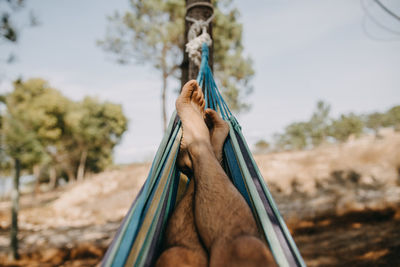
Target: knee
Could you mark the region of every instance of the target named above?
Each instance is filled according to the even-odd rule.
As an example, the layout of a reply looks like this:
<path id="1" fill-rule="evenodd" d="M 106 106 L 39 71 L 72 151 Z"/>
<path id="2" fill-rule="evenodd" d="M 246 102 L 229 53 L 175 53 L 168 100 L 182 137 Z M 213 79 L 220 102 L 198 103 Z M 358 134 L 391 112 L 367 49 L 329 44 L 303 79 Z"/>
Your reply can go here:
<path id="1" fill-rule="evenodd" d="M 191 266 L 198 267 L 203 267 L 207 266 L 207 260 L 204 256 L 197 252 L 184 247 L 173 247 L 164 251 L 158 259 L 154 267 L 187 267 Z"/>
<path id="2" fill-rule="evenodd" d="M 276 264 L 271 253 L 266 244 L 265 244 L 259 239 L 255 237 L 251 236 L 241 236 L 234 239 L 231 245 L 230 251 L 232 260 L 232 266 L 276 266 Z"/>

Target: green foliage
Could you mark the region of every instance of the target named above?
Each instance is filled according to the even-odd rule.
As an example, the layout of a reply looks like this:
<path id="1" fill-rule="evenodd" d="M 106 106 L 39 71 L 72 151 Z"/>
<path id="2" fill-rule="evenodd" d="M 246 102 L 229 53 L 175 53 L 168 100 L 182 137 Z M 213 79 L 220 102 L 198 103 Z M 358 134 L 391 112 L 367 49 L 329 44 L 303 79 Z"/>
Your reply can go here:
<path id="1" fill-rule="evenodd" d="M 112 162 L 112 151 L 115 146 L 120 140 L 127 127 L 127 120 L 123 113 L 121 106 L 108 102 L 100 102 L 98 99 L 87 97 L 81 102 L 75 103 L 73 109 L 66 115 L 66 121 L 68 128 L 70 140 L 69 146 L 69 150 L 73 151 L 78 154 L 74 156 L 77 165 L 83 153 L 87 153 L 87 164 L 90 170 L 97 172 L 102 170 Z"/>
<path id="2" fill-rule="evenodd" d="M 261 149 L 267 149 L 271 146 L 270 145 L 267 141 L 263 140 L 259 140 L 255 145 L 257 147 Z"/>
<path id="3" fill-rule="evenodd" d="M 25 8 L 26 0 L 0 0 L 0 39 L 2 39 L 11 42 L 17 42 L 19 38 L 19 30 L 14 20 L 15 15 L 19 12 Z M 29 12 L 29 26 L 36 26 L 38 23 L 37 18 L 34 16 L 32 11 Z"/>
<path id="4" fill-rule="evenodd" d="M 387 125 L 387 118 L 386 114 L 377 112 L 373 112 L 375 113 L 368 114 L 364 119 L 365 123 L 365 127 L 372 130 L 377 134 L 378 130 L 382 127 L 386 127 Z"/>
<path id="5" fill-rule="evenodd" d="M 4 95 L 0 95 L 0 174 L 1 174 L 10 169 L 10 167 L 7 163 L 7 157 L 5 152 L 4 139 L 4 129 L 3 131 L 4 125 L 4 118 L 3 109 L 5 105 L 5 97 Z"/>
<path id="6" fill-rule="evenodd" d="M 330 105 L 327 104 L 322 101 L 318 101 L 317 103 L 316 110 L 315 110 L 306 126 L 313 146 L 317 146 L 319 145 L 326 140 L 327 135 L 328 137 L 330 119 L 329 117 L 330 109 Z"/>
<path id="7" fill-rule="evenodd" d="M 394 106 L 384 113 L 375 112 L 375 113 L 368 114 L 365 119 L 365 123 L 366 127 L 377 132 L 380 128 L 387 127 L 392 127 L 396 130 L 400 130 L 400 106 Z"/>
<path id="8" fill-rule="evenodd" d="M 112 162 L 112 150 L 120 140 L 127 127 L 127 120 L 122 111 L 121 106 L 108 102 L 101 102 L 96 99 L 88 97 L 80 102 L 74 102 L 65 97 L 57 90 L 50 87 L 46 81 L 39 79 L 32 79 L 24 82 L 20 81 L 14 82 L 14 90 L 6 96 L 6 108 L 2 130 L 7 155 L 11 158 L 17 158 L 21 160 L 23 169 L 30 169 L 35 165 L 51 165 L 62 173 L 67 173 L 70 180 L 74 178 L 80 165 L 82 169 L 82 176 L 85 165 L 91 171 L 95 172 L 103 170 L 106 166 Z"/>
<path id="9" fill-rule="evenodd" d="M 17 14 L 22 12 L 27 9 L 25 6 L 26 0 L 0 0 L 0 44 L 7 43 L 16 43 L 19 41 L 22 29 L 21 25 L 34 27 L 39 24 L 37 19 L 32 10 L 30 10 L 21 16 Z M 6 57 L 2 54 L 2 58 L 0 61 L 5 61 L 5 63 L 11 63 L 15 61 L 16 57 L 15 53 L 9 53 Z M 16 23 L 16 17 L 18 16 L 19 23 Z"/>
<path id="10" fill-rule="evenodd" d="M 131 9 L 123 14 L 117 12 L 109 18 L 109 26 L 105 38 L 97 43 L 105 50 L 117 56 L 118 62 L 123 63 L 134 61 L 138 63 L 147 63 L 160 71 L 163 82 L 163 95 L 166 89 L 168 77 L 180 77 L 180 66 L 183 57 L 185 4 L 184 0 L 130 0 Z M 231 108 L 238 111 L 248 108 L 247 104 L 243 102 L 243 97 L 251 92 L 250 80 L 254 73 L 251 60 L 243 56 L 242 33 L 242 25 L 238 22 L 239 12 L 236 8 L 232 7 L 232 1 L 228 0 L 213 1 L 215 16 L 213 27 L 214 45 L 214 69 L 215 75 Z"/>
<path id="11" fill-rule="evenodd" d="M 285 128 L 285 130 L 284 134 L 280 134 L 276 136 L 276 144 L 278 148 L 283 149 L 303 149 L 307 147 L 307 143 L 308 123 L 299 122 L 297 123 L 293 123 L 289 125 Z"/>
<path id="12" fill-rule="evenodd" d="M 12 42 L 16 42 L 18 38 L 18 36 L 16 28 L 14 24 L 13 23 L 11 18 L 14 13 L 23 7 L 24 1 L 22 0 L 9 0 L 5 1 L 4 0 L 0 1 L 0 5 L 2 8 L 2 12 L 0 15 L 1 16 L 0 21 L 0 37 L 5 40 Z"/>
<path id="13" fill-rule="evenodd" d="M 244 97 L 252 92 L 252 88 L 250 81 L 254 74 L 253 63 L 249 57 L 244 57 L 243 52 L 242 36 L 243 28 L 242 24 L 238 22 L 240 11 L 236 8 L 232 7 L 232 1 L 228 0 L 213 1 L 214 5 L 215 18 L 213 26 L 214 46 L 214 71 L 216 78 L 229 105 L 232 110 L 241 111 L 249 108 L 249 105 L 243 101 Z"/>
<path id="14" fill-rule="evenodd" d="M 392 127 L 397 130 L 400 129 L 400 106 L 395 106 L 383 113 L 376 112 L 364 115 L 357 115 L 352 113 L 348 114 L 342 114 L 336 119 L 330 118 L 330 105 L 318 100 L 316 108 L 309 120 L 304 122 L 296 122 L 291 124 L 286 127 L 284 132 L 280 134 L 275 134 L 274 139 L 274 144 L 276 148 L 280 150 L 301 149 L 309 148 L 317 146 L 325 142 L 344 142 L 351 136 L 358 137 L 369 130 L 373 130 L 377 134 L 379 130 L 384 127 Z"/>
<path id="15" fill-rule="evenodd" d="M 117 12 L 108 18 L 110 23 L 105 39 L 98 42 L 105 50 L 114 53 L 120 63 L 127 63 L 133 60 L 139 61 L 140 63 L 149 62 L 156 68 L 169 75 L 173 75 L 178 68 L 183 41 L 183 22 L 178 18 L 183 18 L 184 14 L 184 2 L 175 0 L 164 1 L 160 0 L 151 0 L 147 1 L 131 0 L 130 3 L 131 10 L 126 12 L 122 15 Z"/>
<path id="16" fill-rule="evenodd" d="M 284 133 L 275 135 L 275 143 L 278 149 L 303 149 L 305 148 L 319 145 L 325 141 L 329 134 L 329 128 L 331 120 L 329 116 L 330 110 L 330 105 L 322 101 L 318 101 L 315 110 L 308 121 L 304 122 L 296 122 L 291 124 L 286 127 Z"/>
<path id="17" fill-rule="evenodd" d="M 393 126 L 396 130 L 400 130 L 400 106 L 393 106 L 387 113 L 387 125 L 389 126 Z"/>
<path id="18" fill-rule="evenodd" d="M 29 130 L 21 119 L 11 114 L 9 114 L 4 117 L 3 131 L 5 144 L 5 151 L 8 156 L 12 159 L 19 159 L 23 168 L 28 168 L 37 163 L 41 156 L 43 152 L 43 150 L 34 133 Z"/>
<path id="19" fill-rule="evenodd" d="M 40 161 L 44 153 L 43 148 L 38 140 L 36 133 L 31 130 L 33 126 L 29 123 L 28 114 L 29 110 L 25 110 L 23 106 L 20 105 L 19 98 L 23 98 L 23 95 L 19 95 L 14 98 L 15 94 L 11 94 L 4 98 L 4 102 L 6 103 L 6 112 L 3 117 L 2 130 L 2 138 L 3 148 L 6 155 L 5 160 L 13 160 L 18 159 L 21 163 L 22 168 L 29 168 Z M 20 83 L 16 81 L 15 86 L 19 87 Z"/>
<path id="20" fill-rule="evenodd" d="M 41 79 L 31 79 L 25 82 L 17 81 L 14 85 L 14 91 L 8 96 L 7 105 L 13 108 L 18 115 L 28 126 L 33 132 L 37 133 L 38 138 L 44 146 L 53 146 L 59 141 L 66 127 L 64 120 L 69 108 L 70 102 L 66 97 L 62 96 L 60 92 L 50 87 L 47 82 Z"/>
<path id="21" fill-rule="evenodd" d="M 263 140 L 259 140 L 255 145 L 257 151 L 260 152 L 264 152 L 268 151 L 270 147 L 270 143 L 266 142 L 268 141 Z"/>
<path id="22" fill-rule="evenodd" d="M 348 115 L 342 115 L 337 119 L 332 121 L 332 123 L 330 127 L 330 136 L 334 138 L 334 139 L 338 141 L 343 142 L 347 140 L 349 136 L 354 135 L 355 137 L 359 137 L 363 131 L 364 126 L 363 122 L 360 117 L 352 113 Z"/>

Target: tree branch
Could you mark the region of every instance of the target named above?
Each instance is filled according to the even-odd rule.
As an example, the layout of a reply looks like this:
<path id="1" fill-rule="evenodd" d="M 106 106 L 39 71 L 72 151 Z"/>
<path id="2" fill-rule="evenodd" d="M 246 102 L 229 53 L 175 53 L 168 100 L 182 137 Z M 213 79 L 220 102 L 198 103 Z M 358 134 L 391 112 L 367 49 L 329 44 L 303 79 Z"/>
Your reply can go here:
<path id="1" fill-rule="evenodd" d="M 400 21 L 400 16 L 396 14 L 380 2 L 380 0 L 374 0 L 383 10 L 394 18 Z"/>

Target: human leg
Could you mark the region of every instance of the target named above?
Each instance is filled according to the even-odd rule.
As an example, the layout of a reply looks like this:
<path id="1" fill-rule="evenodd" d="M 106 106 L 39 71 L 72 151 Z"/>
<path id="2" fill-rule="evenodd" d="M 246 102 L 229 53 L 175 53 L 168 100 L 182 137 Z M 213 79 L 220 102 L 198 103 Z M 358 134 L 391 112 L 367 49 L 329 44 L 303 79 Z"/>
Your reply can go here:
<path id="1" fill-rule="evenodd" d="M 210 265 L 217 266 L 221 264 L 228 266 L 257 266 L 269 264 L 273 264 L 269 251 L 264 243 L 260 240 L 256 224 L 250 209 L 244 199 L 232 184 L 219 163 L 212 146 L 207 128 L 202 118 L 201 112 L 197 112 L 200 101 L 191 101 L 191 95 L 201 99 L 201 94 L 197 93 L 200 89 L 197 84 L 192 82 L 189 87 L 184 87 L 181 94 L 176 103 L 177 111 L 182 121 L 183 133 L 182 145 L 188 151 L 194 175 L 195 184 L 195 222 L 201 238 L 210 255 Z M 222 139 L 222 144 L 226 136 Z M 242 249 L 241 253 L 236 253 Z"/>
<path id="2" fill-rule="evenodd" d="M 194 223 L 193 203 L 194 189 L 194 181 L 192 180 L 189 184 L 184 196 L 177 206 L 168 222 L 164 238 L 166 250 L 162 253 L 157 262 L 155 267 L 161 267 L 194 266 L 208 266 L 208 255 L 201 242 Z"/>
<path id="3" fill-rule="evenodd" d="M 199 266 L 208 266 L 208 255 L 201 242 L 195 226 L 194 219 L 193 203 L 195 182 L 194 184 L 193 178 L 189 183 L 188 188 L 180 202 L 178 204 L 168 222 L 165 234 L 164 241 L 166 249 L 161 255 L 156 263 L 156 267 Z M 185 90 L 186 94 L 186 99 L 191 106 L 195 112 L 203 116 L 204 112 L 204 100 L 202 101 L 201 91 L 196 90 L 195 95 L 191 84 L 184 85 L 191 88 Z M 182 143 L 179 152 L 177 162 L 179 168 L 190 178 L 192 174 L 192 167 L 185 143 Z M 189 112 L 193 110 L 188 109 Z M 196 102 L 195 104 L 190 102 Z"/>
<path id="4" fill-rule="evenodd" d="M 194 266 L 204 266 L 208 265 L 208 256 L 200 241 L 194 222 L 193 202 L 194 188 L 194 182 L 192 179 L 182 199 L 177 206 L 168 222 L 164 239 L 167 250 L 164 251 L 158 260 L 156 266 L 183 266 L 187 265 Z M 219 162 L 222 162 L 222 151 L 223 143 L 228 133 L 229 129 L 228 124 L 219 117 L 217 117 L 215 111 L 207 110 L 204 115 L 209 129 L 209 135 L 215 156 L 217 157 Z M 178 167 L 188 175 L 192 174 L 191 163 L 186 147 L 181 148 L 178 157 Z M 201 95 L 193 100 L 198 102 L 200 106 L 199 111 L 204 110 L 204 103 L 201 91 L 198 91 L 195 95 Z"/>

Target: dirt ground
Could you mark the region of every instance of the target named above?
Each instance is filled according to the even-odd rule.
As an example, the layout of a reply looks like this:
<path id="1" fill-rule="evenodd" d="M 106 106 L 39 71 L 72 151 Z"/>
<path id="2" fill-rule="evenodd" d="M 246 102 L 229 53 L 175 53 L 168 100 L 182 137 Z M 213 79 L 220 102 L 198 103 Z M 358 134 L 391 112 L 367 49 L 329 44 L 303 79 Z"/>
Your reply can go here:
<path id="1" fill-rule="evenodd" d="M 256 160 L 265 179 L 303 257 L 308 266 L 400 266 L 400 134 L 392 133 L 386 137 L 378 139 L 368 137 L 350 141 L 339 146 L 327 146 L 308 151 L 273 153 L 256 156 Z M 115 168 L 52 192 L 48 192 L 35 196 L 28 194 L 23 195 L 20 202 L 19 233 L 21 260 L 11 261 L 8 256 L 10 217 L 10 201 L 4 200 L 0 201 L 0 266 L 95 266 L 100 262 L 122 219 L 146 178 L 150 164 L 134 164 L 125 167 Z"/>
<path id="2" fill-rule="evenodd" d="M 340 216 L 328 215 L 300 220 L 288 220 L 288 226 L 292 233 L 295 241 L 305 261 L 308 266 L 400 266 L 400 206 L 379 210 L 367 210 L 359 212 L 350 212 Z M 94 266 L 99 263 L 119 225 L 119 221 L 99 225 L 74 227 L 57 227 L 44 230 L 22 230 L 19 237 L 21 241 L 21 259 L 17 261 L 11 261 L 6 254 L 8 243 L 0 245 L 0 266 Z M 1 227 L 0 232 L 0 239 L 8 239 L 9 227 Z"/>
<path id="3" fill-rule="evenodd" d="M 293 228 L 293 237 L 308 267 L 310 266 L 400 266 L 400 207 L 397 211 L 393 209 L 389 209 L 377 211 L 367 211 L 350 213 L 340 216 L 327 216 L 299 222 L 297 228 Z"/>

